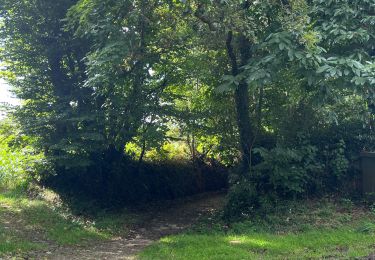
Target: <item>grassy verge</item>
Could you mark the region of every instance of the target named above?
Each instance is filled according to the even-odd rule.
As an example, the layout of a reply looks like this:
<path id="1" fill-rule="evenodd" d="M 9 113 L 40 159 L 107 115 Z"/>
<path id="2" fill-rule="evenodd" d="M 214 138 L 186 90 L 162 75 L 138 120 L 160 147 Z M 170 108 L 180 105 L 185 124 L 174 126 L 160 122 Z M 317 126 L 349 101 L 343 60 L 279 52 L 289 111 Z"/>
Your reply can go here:
<path id="1" fill-rule="evenodd" d="M 207 219 L 192 230 L 180 235 L 163 238 L 156 244 L 148 248 L 140 254 L 140 259 L 282 259 L 319 259 L 323 258 L 340 259 L 351 259 L 368 255 L 375 251 L 375 215 L 371 210 L 358 206 L 354 206 L 349 200 L 343 200 L 339 202 L 329 200 L 321 201 L 307 201 L 296 203 L 292 203 L 276 209 L 274 213 L 256 217 L 240 222 L 227 225 L 218 218 Z"/>
<path id="2" fill-rule="evenodd" d="M 15 252 L 19 252 L 41 248 L 35 243 L 33 243 L 24 239 L 20 237 L 15 233 L 11 231 L 7 230 L 3 227 L 0 227 L 0 256 L 3 254 L 8 253 Z"/>
<path id="3" fill-rule="evenodd" d="M 126 233 L 127 229 L 127 224 L 131 223 L 131 218 L 126 212 L 114 214 L 99 214 L 94 218 L 86 218 L 74 216 L 69 210 L 61 206 L 59 202 L 47 197 L 55 195 L 48 192 L 44 192 L 42 197 L 35 199 L 28 198 L 24 193 L 14 192 L 0 192 L 0 259 L 2 255 L 16 254 L 45 247 L 52 245 L 79 245 L 98 240 L 108 239 L 116 235 Z"/>

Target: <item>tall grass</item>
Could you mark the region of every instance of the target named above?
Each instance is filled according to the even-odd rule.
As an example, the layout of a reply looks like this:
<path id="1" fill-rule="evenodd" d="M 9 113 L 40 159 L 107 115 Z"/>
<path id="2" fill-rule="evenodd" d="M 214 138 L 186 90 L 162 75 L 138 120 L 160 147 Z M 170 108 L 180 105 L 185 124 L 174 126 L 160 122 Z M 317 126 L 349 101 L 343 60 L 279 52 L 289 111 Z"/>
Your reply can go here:
<path id="1" fill-rule="evenodd" d="M 9 116 L 0 120 L 0 189 L 12 189 L 27 186 L 31 178 L 31 174 L 35 172 L 36 166 L 43 158 L 41 154 L 36 153 L 30 144 L 32 143 L 32 138 L 26 136 L 21 133 L 19 125 Z"/>
<path id="2" fill-rule="evenodd" d="M 11 189 L 21 187 L 25 187 L 29 183 L 31 175 L 35 170 L 37 163 L 41 161 L 43 158 L 41 154 L 36 154 L 30 146 L 22 147 L 10 147 L 6 141 L 1 141 L 1 135 L 0 138 L 0 189 Z"/>

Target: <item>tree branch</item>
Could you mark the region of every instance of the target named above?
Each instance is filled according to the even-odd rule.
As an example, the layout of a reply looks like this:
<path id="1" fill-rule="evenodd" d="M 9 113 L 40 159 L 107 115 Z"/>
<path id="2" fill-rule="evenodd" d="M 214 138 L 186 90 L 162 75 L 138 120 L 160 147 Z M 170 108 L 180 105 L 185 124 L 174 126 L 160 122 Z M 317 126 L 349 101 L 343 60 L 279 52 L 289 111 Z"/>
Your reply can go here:
<path id="1" fill-rule="evenodd" d="M 194 16 L 196 17 L 204 23 L 207 24 L 211 32 L 212 31 L 217 31 L 217 24 L 215 22 L 211 21 L 209 17 L 206 14 L 205 16 L 205 11 L 202 3 L 201 2 L 198 6 L 197 10 L 194 12 Z"/>

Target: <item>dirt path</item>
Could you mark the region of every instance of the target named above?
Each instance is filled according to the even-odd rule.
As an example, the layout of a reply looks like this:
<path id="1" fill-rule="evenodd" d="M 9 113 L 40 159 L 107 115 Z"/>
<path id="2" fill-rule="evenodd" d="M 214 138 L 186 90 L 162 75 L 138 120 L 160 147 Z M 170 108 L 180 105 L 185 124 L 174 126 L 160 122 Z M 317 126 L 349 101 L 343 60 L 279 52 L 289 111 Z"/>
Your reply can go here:
<path id="1" fill-rule="evenodd" d="M 34 252 L 27 255 L 25 259 L 62 259 L 71 260 L 78 259 L 82 260 L 95 259 L 136 259 L 136 254 L 146 247 L 155 242 L 162 237 L 178 233 L 190 227 L 198 221 L 203 216 L 210 216 L 223 206 L 224 198 L 224 194 L 216 193 L 214 194 L 206 194 L 190 198 L 181 202 L 175 202 L 163 209 L 159 210 L 151 210 L 148 217 L 142 224 L 137 226 L 132 229 L 127 237 L 119 238 L 108 241 L 96 243 L 92 245 L 77 247 L 51 247 L 42 252 Z"/>

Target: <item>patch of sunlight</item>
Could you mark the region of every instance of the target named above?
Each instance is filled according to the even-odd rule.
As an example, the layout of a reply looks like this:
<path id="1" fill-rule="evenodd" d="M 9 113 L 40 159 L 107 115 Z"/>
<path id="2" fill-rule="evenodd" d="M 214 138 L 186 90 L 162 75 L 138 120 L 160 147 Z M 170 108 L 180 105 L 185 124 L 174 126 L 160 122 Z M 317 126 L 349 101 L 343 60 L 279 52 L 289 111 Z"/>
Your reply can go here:
<path id="1" fill-rule="evenodd" d="M 49 202 L 57 204 L 55 203 L 57 203 L 61 204 L 61 200 L 59 195 L 53 191 L 52 190 L 44 189 L 43 190 L 40 195 L 43 199 Z"/>
<path id="2" fill-rule="evenodd" d="M 165 237 L 159 240 L 162 242 L 165 243 L 172 243 L 175 241 L 170 237 Z"/>
<path id="3" fill-rule="evenodd" d="M 232 245 L 240 244 L 243 244 L 243 241 L 237 240 L 232 240 L 228 242 Z"/>
<path id="4" fill-rule="evenodd" d="M 266 240 L 262 239 L 253 238 L 246 236 L 241 237 L 233 236 L 229 236 L 231 237 L 227 237 L 227 239 L 228 243 L 232 245 L 241 244 L 251 244 L 257 246 L 263 247 L 272 245 L 272 243 Z"/>

